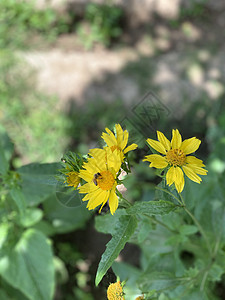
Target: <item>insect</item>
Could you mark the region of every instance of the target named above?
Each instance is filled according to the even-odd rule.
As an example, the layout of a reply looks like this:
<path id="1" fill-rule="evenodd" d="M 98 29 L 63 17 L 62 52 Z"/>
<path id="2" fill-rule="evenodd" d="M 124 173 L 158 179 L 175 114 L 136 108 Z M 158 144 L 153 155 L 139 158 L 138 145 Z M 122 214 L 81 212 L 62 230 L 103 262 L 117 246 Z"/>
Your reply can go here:
<path id="1" fill-rule="evenodd" d="M 96 186 L 97 186 L 97 180 L 98 178 L 102 178 L 102 176 L 99 172 L 95 174 L 94 175 L 93 181 Z"/>

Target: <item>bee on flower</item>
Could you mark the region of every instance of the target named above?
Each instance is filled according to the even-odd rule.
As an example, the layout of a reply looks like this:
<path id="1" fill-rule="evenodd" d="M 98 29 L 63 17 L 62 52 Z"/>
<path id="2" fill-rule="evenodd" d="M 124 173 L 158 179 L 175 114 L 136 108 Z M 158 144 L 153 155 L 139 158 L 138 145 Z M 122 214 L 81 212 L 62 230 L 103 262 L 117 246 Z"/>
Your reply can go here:
<path id="1" fill-rule="evenodd" d="M 78 176 L 87 182 L 78 188 L 80 193 L 86 194 L 82 200 L 84 201 L 88 201 L 87 207 L 90 211 L 100 205 L 101 205 L 100 211 L 107 201 L 108 201 L 111 214 L 114 214 L 118 206 L 118 198 L 116 194 L 117 178 L 117 173 L 119 172 L 122 162 L 120 153 L 116 151 L 112 151 L 111 148 L 107 147 L 103 149 L 92 149 L 89 153 L 90 157 L 89 157 L 87 162 L 83 164 L 83 169 L 81 169 Z"/>
<path id="2" fill-rule="evenodd" d="M 158 142 L 152 139 L 147 139 L 147 143 L 154 149 L 162 155 L 156 154 L 147 155 L 143 161 L 147 161 L 150 162 L 149 167 L 154 167 L 160 169 L 167 169 L 166 176 L 166 183 L 170 186 L 174 183 L 178 193 L 182 193 L 184 186 L 184 174 L 194 182 L 201 183 L 202 179 L 199 175 L 207 175 L 207 171 L 204 167 L 203 161 L 190 154 L 195 152 L 199 148 L 201 141 L 195 137 L 190 138 L 183 141 L 178 129 L 174 130 L 173 128 L 172 133 L 172 138 L 171 142 L 166 138 L 164 134 L 159 131 L 157 131 Z"/>

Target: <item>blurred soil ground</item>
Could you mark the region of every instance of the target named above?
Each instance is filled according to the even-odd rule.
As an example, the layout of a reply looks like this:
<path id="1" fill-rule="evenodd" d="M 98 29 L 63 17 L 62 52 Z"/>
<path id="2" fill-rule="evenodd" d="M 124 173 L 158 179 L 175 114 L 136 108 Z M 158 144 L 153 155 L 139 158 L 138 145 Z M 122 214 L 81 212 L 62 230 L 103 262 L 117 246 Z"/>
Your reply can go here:
<path id="1" fill-rule="evenodd" d="M 160 0 L 157 5 L 150 1 L 145 1 L 141 11 L 137 7 L 137 1 L 131 1 L 132 5 L 124 6 L 127 16 L 133 19 L 127 23 L 120 43 L 110 49 L 106 49 L 97 44 L 91 51 L 86 51 L 75 34 L 61 35 L 51 47 L 40 43 L 35 51 L 30 51 L 23 54 L 28 62 L 36 71 L 37 85 L 40 90 L 59 97 L 59 108 L 67 109 L 67 102 L 75 102 L 79 104 L 83 104 L 100 99 L 110 102 L 120 98 L 125 104 L 137 103 L 147 91 L 151 90 L 157 93 L 164 104 L 169 104 L 173 111 L 183 112 L 182 106 L 183 102 L 198 100 L 203 94 L 210 100 L 215 101 L 224 93 L 225 69 L 225 41 L 223 37 L 225 26 L 225 1 L 208 1 L 203 11 L 197 15 L 189 15 L 177 23 L 173 21 L 181 11 L 181 1 L 172 1 L 169 9 L 167 0 Z M 78 1 L 72 1 L 70 7 L 76 7 Z M 148 11 L 149 20 L 141 16 Z M 131 8 L 126 11 L 126 6 Z"/>

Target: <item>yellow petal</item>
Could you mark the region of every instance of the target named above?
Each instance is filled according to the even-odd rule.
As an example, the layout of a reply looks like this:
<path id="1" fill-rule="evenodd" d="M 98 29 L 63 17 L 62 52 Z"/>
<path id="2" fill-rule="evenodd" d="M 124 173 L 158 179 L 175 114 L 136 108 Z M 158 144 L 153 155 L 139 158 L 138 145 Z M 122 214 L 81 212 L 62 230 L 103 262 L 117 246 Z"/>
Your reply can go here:
<path id="1" fill-rule="evenodd" d="M 206 165 L 204 165 L 202 160 L 199 159 L 194 156 L 187 156 L 186 159 L 186 163 L 191 164 L 197 165 L 199 167 L 203 167 Z"/>
<path id="2" fill-rule="evenodd" d="M 134 143 L 128 146 L 128 147 L 124 149 L 124 154 L 130 151 L 135 150 L 138 146 L 138 145 Z"/>
<path id="3" fill-rule="evenodd" d="M 105 148 L 103 149 L 92 149 L 88 152 L 93 156 L 93 158 L 89 158 L 88 161 L 87 166 L 88 166 L 90 170 L 90 168 L 94 169 L 96 168 L 100 170 L 100 171 L 105 170 L 107 169 L 106 162 L 106 153 Z"/>
<path id="4" fill-rule="evenodd" d="M 180 193 L 183 191 L 184 185 L 184 176 L 183 172 L 180 167 L 176 167 L 175 170 L 175 178 L 176 176 L 175 182 L 175 186 L 179 194 Z"/>
<path id="5" fill-rule="evenodd" d="M 121 158 L 121 152 L 119 151 L 112 151 L 111 148 L 107 147 L 105 149 L 106 152 L 107 166 L 108 169 L 113 168 L 117 174 L 117 172 L 118 172 L 121 166 L 122 161 Z"/>
<path id="6" fill-rule="evenodd" d="M 112 131 L 107 128 L 105 128 L 105 129 L 107 133 L 102 132 L 104 133 L 102 133 L 102 137 L 108 146 L 110 147 L 114 145 L 117 145 L 117 141 L 115 136 Z"/>
<path id="7" fill-rule="evenodd" d="M 150 146 L 157 151 L 161 153 L 166 155 L 166 150 L 162 143 L 161 143 L 158 141 L 153 140 L 148 138 L 147 141 Z"/>
<path id="8" fill-rule="evenodd" d="M 195 165 L 189 164 L 188 163 L 188 167 L 192 169 L 196 174 L 203 175 L 207 175 L 208 170 L 207 172 L 207 170 Z"/>
<path id="9" fill-rule="evenodd" d="M 88 171 L 88 172 L 92 174 L 96 173 L 100 171 L 99 164 L 97 164 L 97 162 L 94 158 L 90 158 L 89 157 L 88 162 L 85 162 L 82 167 Z"/>
<path id="10" fill-rule="evenodd" d="M 110 193 L 109 200 L 109 205 L 111 214 L 113 215 L 118 207 L 118 198 L 115 192 L 115 189 L 113 192 L 113 189 Z"/>
<path id="11" fill-rule="evenodd" d="M 172 166 L 168 171 L 166 175 L 166 181 L 169 186 L 171 186 L 174 182 L 176 179 L 175 167 Z"/>
<path id="12" fill-rule="evenodd" d="M 128 138 L 129 134 L 127 130 L 125 130 L 123 134 L 124 134 L 123 140 L 121 144 L 120 145 L 121 150 L 123 150 L 126 146 L 128 142 Z"/>
<path id="13" fill-rule="evenodd" d="M 157 168 L 162 169 L 166 167 L 167 167 L 168 164 L 166 160 L 165 161 L 165 157 L 163 157 L 157 154 L 153 154 L 146 156 L 146 158 L 142 161 L 146 161 L 151 162 L 150 167 L 154 167 Z"/>
<path id="14" fill-rule="evenodd" d="M 177 128 L 175 131 L 173 128 L 172 133 L 172 138 L 171 143 L 172 149 L 180 149 L 181 144 L 182 142 L 182 138 Z"/>
<path id="15" fill-rule="evenodd" d="M 121 145 L 121 144 L 123 140 L 123 130 L 120 124 L 115 124 L 116 133 L 117 145 Z"/>
<path id="16" fill-rule="evenodd" d="M 79 192 L 80 193 L 92 193 L 98 190 L 98 188 L 99 187 L 95 186 L 96 185 L 92 182 L 88 183 L 87 183 L 79 187 L 78 186 Z"/>
<path id="17" fill-rule="evenodd" d="M 159 131 L 157 131 L 157 136 L 160 143 L 161 141 L 161 143 L 168 152 L 171 148 L 171 144 L 170 141 L 166 138 L 164 134 Z"/>
<path id="18" fill-rule="evenodd" d="M 199 183 L 203 180 L 189 167 L 187 166 L 182 166 L 183 170 L 187 177 L 188 177 L 193 181 Z"/>
<path id="19" fill-rule="evenodd" d="M 99 189 L 92 197 L 89 201 L 87 207 L 90 210 L 95 208 L 101 204 L 106 200 L 107 201 L 109 193 L 109 191 L 105 191 L 99 188 Z"/>
<path id="20" fill-rule="evenodd" d="M 195 137 L 192 138 L 188 139 L 187 139 L 183 141 L 181 146 L 180 149 L 182 149 L 186 155 L 194 152 L 198 149 L 201 143 L 201 141 Z"/>
<path id="21" fill-rule="evenodd" d="M 87 170 L 80 170 L 79 175 L 79 177 L 83 179 L 88 182 L 89 182 L 93 180 L 93 174 L 89 173 Z"/>

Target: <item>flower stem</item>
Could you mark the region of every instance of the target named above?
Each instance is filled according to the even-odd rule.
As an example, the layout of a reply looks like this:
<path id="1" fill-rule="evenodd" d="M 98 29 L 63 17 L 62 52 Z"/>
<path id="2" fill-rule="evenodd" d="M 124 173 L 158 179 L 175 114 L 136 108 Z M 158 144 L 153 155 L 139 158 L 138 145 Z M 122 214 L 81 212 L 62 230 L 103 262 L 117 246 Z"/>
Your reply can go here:
<path id="1" fill-rule="evenodd" d="M 209 241 L 205 232 L 201 225 L 195 217 L 189 210 L 185 205 L 184 199 L 183 198 L 181 194 L 179 194 L 179 195 L 181 199 L 181 201 L 183 205 L 183 207 L 186 213 L 191 217 L 193 221 L 196 225 L 198 227 L 199 231 L 204 239 L 206 243 L 206 245 L 211 256 L 212 252 L 212 250 L 210 246 Z"/>
<path id="2" fill-rule="evenodd" d="M 167 190 L 156 186 L 155 188 L 158 190 L 160 190 L 170 195 L 179 202 L 179 205 L 180 203 L 182 207 L 186 205 L 177 197 L 172 193 Z"/>
<path id="3" fill-rule="evenodd" d="M 149 219 L 155 223 L 160 225 L 164 227 L 168 230 L 173 233 L 178 233 L 174 230 L 173 230 L 168 226 L 164 223 L 155 218 L 150 216 L 151 215 L 143 214 L 144 216 L 149 218 Z"/>
<path id="4" fill-rule="evenodd" d="M 119 195 L 120 199 L 122 199 L 122 200 L 126 205 L 126 207 L 131 207 L 132 205 L 128 200 L 124 198 L 120 192 L 116 189 L 117 194 Z"/>

